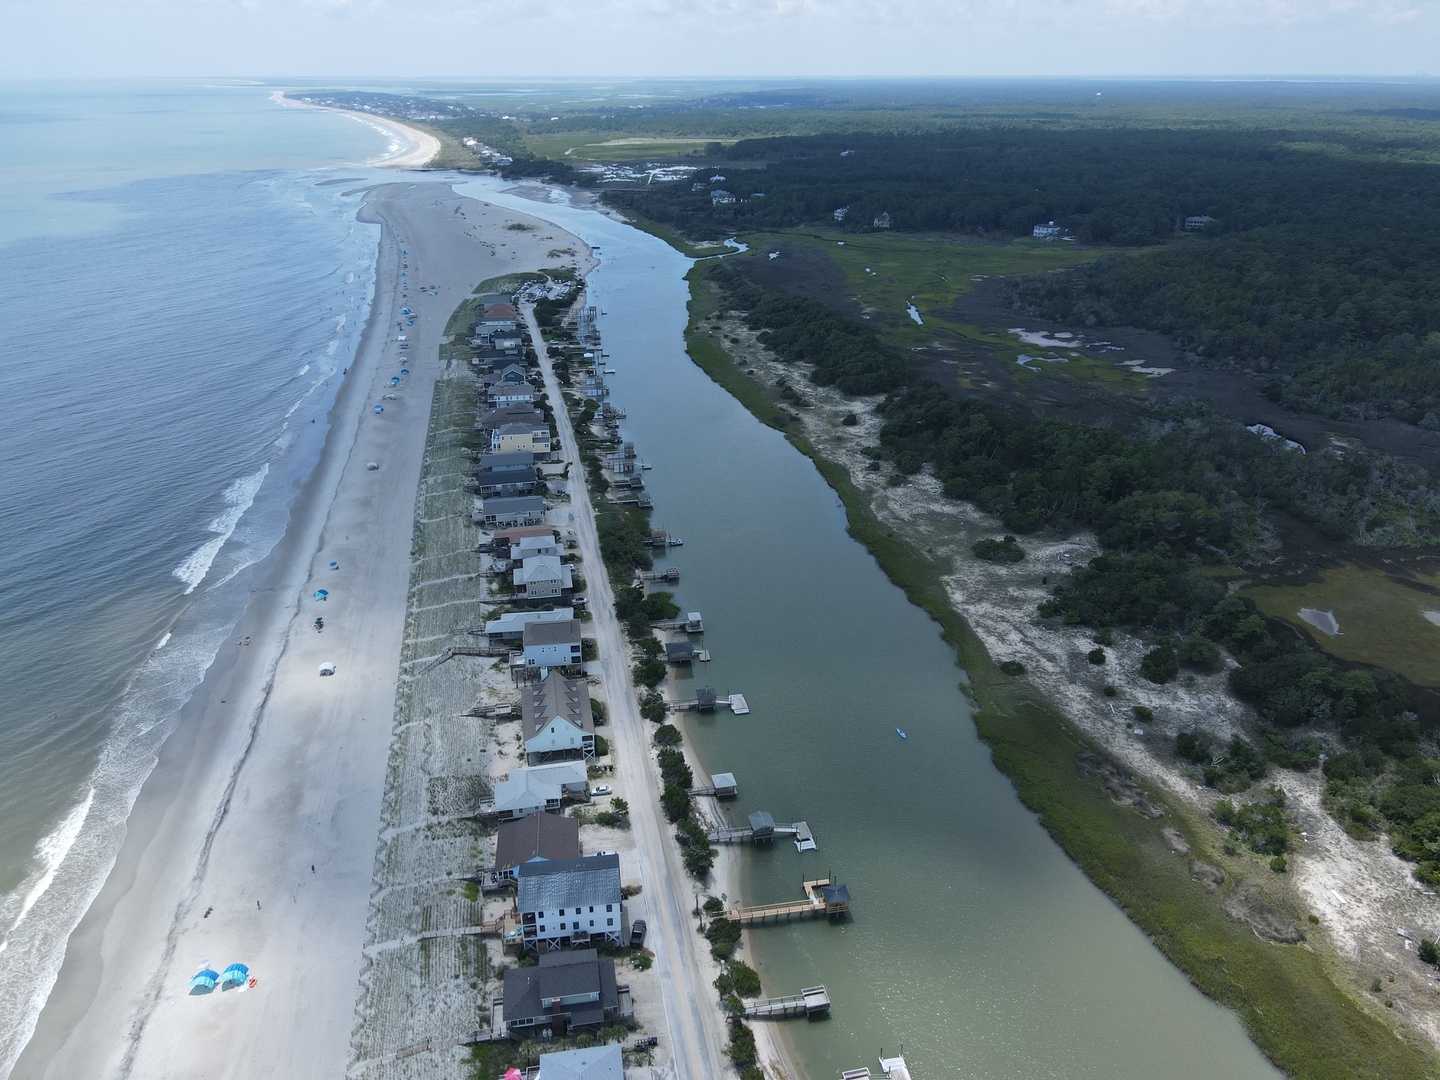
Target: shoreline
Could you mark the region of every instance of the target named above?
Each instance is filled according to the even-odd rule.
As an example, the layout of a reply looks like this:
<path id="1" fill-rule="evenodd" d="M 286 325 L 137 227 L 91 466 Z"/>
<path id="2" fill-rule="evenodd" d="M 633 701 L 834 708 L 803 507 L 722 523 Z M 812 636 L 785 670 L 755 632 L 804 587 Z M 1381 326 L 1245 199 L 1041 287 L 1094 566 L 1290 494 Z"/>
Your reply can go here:
<path id="1" fill-rule="evenodd" d="M 270 95 L 270 100 L 283 107 L 312 109 L 336 113 L 349 117 L 392 137 L 408 142 L 412 148 L 393 157 L 360 164 L 365 167 L 391 169 L 422 170 L 441 152 L 441 142 L 434 135 L 392 119 L 378 117 L 368 113 L 312 104 L 291 99 L 285 92 L 277 90 Z"/>
<path id="2" fill-rule="evenodd" d="M 506 213 L 452 192 L 448 183 L 370 185 L 358 219 L 381 225 L 374 297 L 359 346 L 330 411 L 325 442 L 307 479 L 297 489 L 284 536 L 259 568 L 249 606 L 184 710 L 125 826 L 127 835 L 106 881 L 67 944 L 65 961 L 14 1072 L 14 1077 L 175 1076 L 201 1071 L 224 1074 L 337 1075 L 347 1068 L 371 886 L 408 588 L 414 507 L 441 334 L 457 294 L 531 256 L 513 241 L 502 255 L 487 249 L 484 231 Z M 188 978 L 206 961 L 218 969 L 234 961 L 248 963 L 259 982 L 255 990 L 186 997 Z M 402 305 L 421 314 L 410 334 L 414 353 L 398 353 L 387 332 Z M 372 413 L 402 359 L 414 369 L 381 416 Z M 402 300 L 402 244 L 413 275 L 441 288 Z M 454 229 L 452 207 L 464 204 L 472 228 Z M 332 593 L 323 608 L 309 596 L 320 580 Z M 316 664 L 337 663 L 335 678 L 319 680 Z M 316 635 L 309 620 L 322 610 L 329 625 Z"/>

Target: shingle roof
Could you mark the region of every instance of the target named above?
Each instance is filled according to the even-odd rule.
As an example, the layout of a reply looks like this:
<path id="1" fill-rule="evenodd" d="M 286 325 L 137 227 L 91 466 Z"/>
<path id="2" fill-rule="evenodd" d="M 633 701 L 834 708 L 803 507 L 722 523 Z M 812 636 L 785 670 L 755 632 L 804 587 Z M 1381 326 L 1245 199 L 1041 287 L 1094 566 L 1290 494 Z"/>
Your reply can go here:
<path id="1" fill-rule="evenodd" d="M 619 903 L 622 899 L 618 856 L 612 854 L 523 864 L 516 868 L 518 883 L 516 906 L 519 912 L 553 911 L 560 908 Z"/>
<path id="2" fill-rule="evenodd" d="M 534 621 L 525 624 L 523 641 L 525 645 L 550 645 L 577 642 L 581 640 L 581 623 L 572 617 L 568 620 Z M 545 689 L 553 675 L 532 691 L 532 696 L 550 692 Z M 588 688 L 584 694 L 588 700 Z"/>
<path id="3" fill-rule="evenodd" d="M 497 831 L 495 869 L 503 871 L 535 859 L 549 860 L 578 858 L 581 852 L 578 820 L 554 814 L 540 813 L 517 820 L 502 822 Z"/>
<path id="4" fill-rule="evenodd" d="M 598 993 L 600 1001 L 559 1008 L 559 1012 L 569 1014 L 572 1027 L 602 1023 L 605 1009 L 618 1007 L 618 993 L 613 959 L 599 957 L 593 948 L 567 951 L 541 953 L 538 966 L 509 969 L 505 974 L 503 996 L 506 1021 L 534 1019 L 547 1015 L 542 1001 L 558 997 Z"/>

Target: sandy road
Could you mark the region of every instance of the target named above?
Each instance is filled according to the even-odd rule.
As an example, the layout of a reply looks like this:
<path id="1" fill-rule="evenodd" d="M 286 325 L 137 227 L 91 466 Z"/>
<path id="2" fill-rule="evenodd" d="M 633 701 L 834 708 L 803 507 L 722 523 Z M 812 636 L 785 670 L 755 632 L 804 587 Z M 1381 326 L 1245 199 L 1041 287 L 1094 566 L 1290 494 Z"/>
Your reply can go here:
<path id="1" fill-rule="evenodd" d="M 544 376 L 545 388 L 554 409 L 563 455 L 571 465 L 571 508 L 580 551 L 587 569 L 586 578 L 602 672 L 608 689 L 613 758 L 625 776 L 632 778 L 631 823 L 645 876 L 645 893 L 649 906 L 648 943 L 655 953 L 667 1023 L 670 1076 L 698 1079 L 723 1075 L 728 1066 L 723 1050 L 728 1037 L 699 949 L 703 940 L 695 931 L 686 904 L 693 904 L 694 891 L 676 845 L 666 842 L 668 826 L 659 803 L 659 777 L 647 754 L 650 725 L 641 718 L 629 663 L 630 647 L 614 611 L 613 593 L 600 553 L 594 515 L 570 419 L 531 306 L 522 310 Z"/>

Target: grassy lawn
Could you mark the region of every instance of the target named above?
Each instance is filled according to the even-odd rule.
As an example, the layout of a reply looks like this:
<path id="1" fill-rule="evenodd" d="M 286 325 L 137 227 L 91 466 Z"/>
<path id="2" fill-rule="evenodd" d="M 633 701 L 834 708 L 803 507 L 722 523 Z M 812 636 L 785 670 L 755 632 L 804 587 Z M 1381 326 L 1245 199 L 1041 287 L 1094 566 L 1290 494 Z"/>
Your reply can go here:
<path id="1" fill-rule="evenodd" d="M 1440 627 L 1425 619 L 1423 611 L 1440 612 L 1440 595 L 1425 593 L 1380 570 L 1348 564 L 1338 569 L 1323 571 L 1319 582 L 1294 586 L 1258 586 L 1243 590 L 1265 613 L 1305 627 L 1325 651 L 1339 659 L 1377 665 L 1397 673 L 1419 685 L 1440 686 Z M 1332 638 L 1303 622 L 1298 613 L 1303 608 L 1332 612 L 1341 632 Z M 1440 590 L 1440 574 L 1415 578 L 1418 583 Z"/>

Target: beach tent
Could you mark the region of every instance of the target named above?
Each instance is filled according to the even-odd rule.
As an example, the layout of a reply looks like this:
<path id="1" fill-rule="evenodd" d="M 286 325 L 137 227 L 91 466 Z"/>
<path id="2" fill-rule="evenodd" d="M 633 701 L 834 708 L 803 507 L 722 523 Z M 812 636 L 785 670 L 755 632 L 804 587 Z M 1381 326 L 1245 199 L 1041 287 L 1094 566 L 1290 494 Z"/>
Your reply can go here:
<path id="1" fill-rule="evenodd" d="M 338 561 L 331 561 L 329 564 L 329 568 L 333 570 L 338 569 L 339 565 Z"/>
<path id="2" fill-rule="evenodd" d="M 333 676 L 336 670 L 334 662 L 324 662 L 319 665 L 319 676 Z"/>
<path id="3" fill-rule="evenodd" d="M 369 471 L 376 471 L 379 467 L 378 462 L 372 461 L 368 461 L 365 468 Z"/>
<path id="4" fill-rule="evenodd" d="M 401 368 L 401 375 L 409 376 L 410 372 L 409 369 Z"/>
<path id="5" fill-rule="evenodd" d="M 208 994 L 214 990 L 218 976 L 214 969 L 202 968 L 189 982 L 189 994 L 194 995 Z"/>
<path id="6" fill-rule="evenodd" d="M 249 973 L 249 967 L 242 963 L 233 963 L 226 968 L 219 977 L 219 982 L 223 991 L 227 984 L 239 985 L 244 983 Z"/>
<path id="7" fill-rule="evenodd" d="M 383 412 L 383 405 L 377 403 L 374 407 L 374 413 L 378 414 Z"/>
<path id="8" fill-rule="evenodd" d="M 318 600 L 325 600 L 328 596 L 328 590 L 322 589 L 318 589 L 313 593 L 313 597 Z"/>

